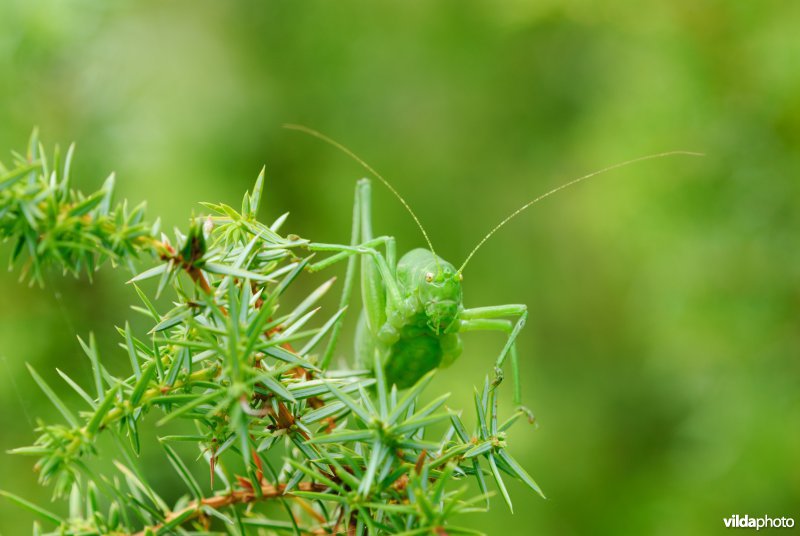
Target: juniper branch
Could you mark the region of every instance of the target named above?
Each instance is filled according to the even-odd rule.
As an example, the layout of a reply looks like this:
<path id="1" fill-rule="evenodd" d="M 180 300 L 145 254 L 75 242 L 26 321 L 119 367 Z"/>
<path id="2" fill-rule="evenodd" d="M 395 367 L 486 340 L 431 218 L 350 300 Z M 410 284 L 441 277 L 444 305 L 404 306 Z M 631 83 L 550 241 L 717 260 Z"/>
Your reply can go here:
<path id="1" fill-rule="evenodd" d="M 34 134 L 26 155 L 16 155 L 11 169 L 0 165 L 0 238 L 16 241 L 11 263 L 24 261 L 22 276 L 41 283 L 46 269 L 55 266 L 70 273 L 92 272 L 105 261 L 129 266 L 136 274 L 136 260 L 148 258 L 151 266 L 130 279 L 142 303 L 134 308 L 152 324 L 147 334 L 138 336 L 128 325 L 119 329 L 122 350 L 130 363 L 130 374 L 121 377 L 109 374 L 91 336 L 82 346 L 93 368 L 93 395 L 60 370 L 59 374 L 89 407 L 76 413 L 40 375 L 30 371 L 67 424 L 40 423 L 35 444 L 12 451 L 38 457 L 35 467 L 43 484 L 52 484 L 55 497 L 70 497 L 70 517 L 63 518 L 5 491 L 4 495 L 55 527 L 58 534 L 95 533 L 129 535 L 206 532 L 215 527 L 237 534 L 248 530 L 302 534 L 474 534 L 452 523 L 457 515 L 485 509 L 490 493 L 485 476 L 490 474 L 510 508 L 503 474 L 520 480 L 539 493 L 536 483 L 507 450 L 508 427 L 526 412 L 519 410 L 500 427 L 496 388 L 487 381 L 475 398 L 475 426 L 470 433 L 458 413 L 445 408 L 446 394 L 422 406 L 419 401 L 434 375 L 433 371 L 404 393 L 386 384 L 378 362 L 372 372 L 333 368 L 314 351 L 323 338 L 330 336 L 344 307 L 316 325 L 317 303 L 334 283 L 331 279 L 288 308 L 283 294 L 305 271 L 309 260 L 298 253 L 308 241 L 278 232 L 286 216 L 267 226 L 256 218 L 264 184 L 263 171 L 238 210 L 223 204 L 203 204 L 210 214 L 192 220 L 186 233 L 176 229 L 172 239 L 144 220 L 143 204 L 130 211 L 126 202 L 112 204 L 113 178 L 88 197 L 69 188 L 71 147 L 63 163 L 58 156 L 48 161 Z M 191 496 L 168 506 L 138 468 L 139 427 L 155 408 L 162 414 L 158 423 L 167 433 L 160 438 L 167 459 Z M 169 445 L 174 442 L 194 442 L 210 476 L 210 491 L 197 483 L 195 465 L 188 465 Z M 117 473 L 100 474 L 93 468 L 101 432 L 116 440 Z M 287 520 L 273 519 L 255 506 L 273 500 L 285 506 Z M 174 307 L 161 312 L 152 298 L 171 291 Z M 175 420 L 192 422 L 195 434 L 169 433 Z M 473 478 L 482 492 L 471 498 L 458 482 Z M 274 453 L 284 461 L 278 469 L 271 466 L 265 453 Z M 441 434 L 431 432 L 438 425 L 447 429 Z M 219 481 L 225 489 L 213 491 Z"/>

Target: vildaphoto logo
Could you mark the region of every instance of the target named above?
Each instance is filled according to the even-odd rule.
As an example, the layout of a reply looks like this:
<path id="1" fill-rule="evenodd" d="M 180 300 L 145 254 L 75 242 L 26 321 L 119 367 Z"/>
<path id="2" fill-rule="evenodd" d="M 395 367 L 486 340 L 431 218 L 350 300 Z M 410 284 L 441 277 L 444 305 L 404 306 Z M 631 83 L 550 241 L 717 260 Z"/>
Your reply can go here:
<path id="1" fill-rule="evenodd" d="M 795 526 L 794 518 L 782 517 L 771 518 L 766 515 L 762 517 L 751 517 L 747 515 L 742 516 L 735 514 L 730 517 L 722 519 L 726 528 L 753 528 L 757 530 L 764 528 L 791 528 Z"/>

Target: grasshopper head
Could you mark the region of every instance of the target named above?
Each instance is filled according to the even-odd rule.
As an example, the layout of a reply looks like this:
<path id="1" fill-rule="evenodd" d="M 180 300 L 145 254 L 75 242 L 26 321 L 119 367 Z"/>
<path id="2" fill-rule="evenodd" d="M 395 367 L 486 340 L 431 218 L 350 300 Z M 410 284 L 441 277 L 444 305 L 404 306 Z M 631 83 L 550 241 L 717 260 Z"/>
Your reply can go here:
<path id="1" fill-rule="evenodd" d="M 419 297 L 424 309 L 428 325 L 435 333 L 447 330 L 457 319 L 462 301 L 461 275 L 448 263 L 441 262 L 437 271 L 427 271 L 423 273 L 423 279 L 419 285 Z"/>
<path id="2" fill-rule="evenodd" d="M 453 265 L 439 257 L 429 250 L 418 248 L 407 252 L 398 262 L 396 271 L 399 283 L 410 295 L 414 295 L 418 299 L 420 312 L 424 314 L 426 324 L 434 333 L 438 334 L 449 329 L 457 319 L 462 306 L 461 274 L 457 272 Z"/>

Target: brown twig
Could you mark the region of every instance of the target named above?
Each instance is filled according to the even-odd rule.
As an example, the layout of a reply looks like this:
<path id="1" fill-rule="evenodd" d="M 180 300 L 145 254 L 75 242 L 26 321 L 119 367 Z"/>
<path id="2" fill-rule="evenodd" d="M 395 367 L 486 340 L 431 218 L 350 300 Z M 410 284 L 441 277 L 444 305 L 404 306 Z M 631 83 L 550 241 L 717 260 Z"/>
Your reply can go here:
<path id="1" fill-rule="evenodd" d="M 278 498 L 284 496 L 285 484 L 276 485 L 262 484 L 260 496 L 251 489 L 234 490 L 230 493 L 202 499 L 201 501 L 192 501 L 186 508 L 167 514 L 165 524 L 184 516 L 189 512 L 194 512 L 183 521 L 185 522 L 191 521 L 203 515 L 202 507 L 207 506 L 218 510 L 230 506 L 238 504 L 246 504 L 258 501 Z M 317 483 L 304 483 L 297 484 L 298 491 L 322 492 L 328 489 L 325 485 Z M 132 536 L 144 536 L 148 529 L 155 534 L 164 524 L 158 524 L 133 534 Z M 291 498 L 291 491 L 287 496 Z"/>

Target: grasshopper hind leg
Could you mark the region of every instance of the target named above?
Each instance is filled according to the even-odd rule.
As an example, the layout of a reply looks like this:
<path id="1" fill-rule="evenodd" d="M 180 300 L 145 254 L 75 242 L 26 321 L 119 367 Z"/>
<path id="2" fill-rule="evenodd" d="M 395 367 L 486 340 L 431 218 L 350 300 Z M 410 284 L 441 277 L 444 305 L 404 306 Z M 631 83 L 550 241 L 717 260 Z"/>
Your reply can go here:
<path id="1" fill-rule="evenodd" d="M 354 199 L 350 247 L 332 244 L 310 244 L 310 249 L 318 251 L 332 251 L 336 254 L 310 265 L 310 271 L 318 271 L 346 259 L 347 267 L 339 307 L 343 308 L 349 305 L 355 281 L 359 255 L 362 270 L 361 279 L 363 306 L 369 316 L 363 320 L 373 325 L 374 330 L 385 322 L 386 294 L 386 277 L 392 278 L 395 260 L 395 245 L 393 237 L 384 236 L 373 239 L 371 220 L 371 198 L 370 180 L 362 179 L 357 182 Z M 324 367 L 328 366 L 334 354 L 342 326 L 343 314 L 335 324 L 321 362 Z M 377 266 L 376 261 L 367 251 L 379 255 L 370 248 L 384 244 L 386 251 L 386 259 L 380 258 L 383 270 Z M 389 281 L 389 285 L 396 295 L 393 282 Z"/>
<path id="2" fill-rule="evenodd" d="M 373 358 L 374 352 L 379 349 L 377 341 L 370 331 L 368 325 L 365 311 L 362 309 L 359 315 L 354 341 L 355 361 L 356 367 L 361 370 L 372 368 Z"/>

